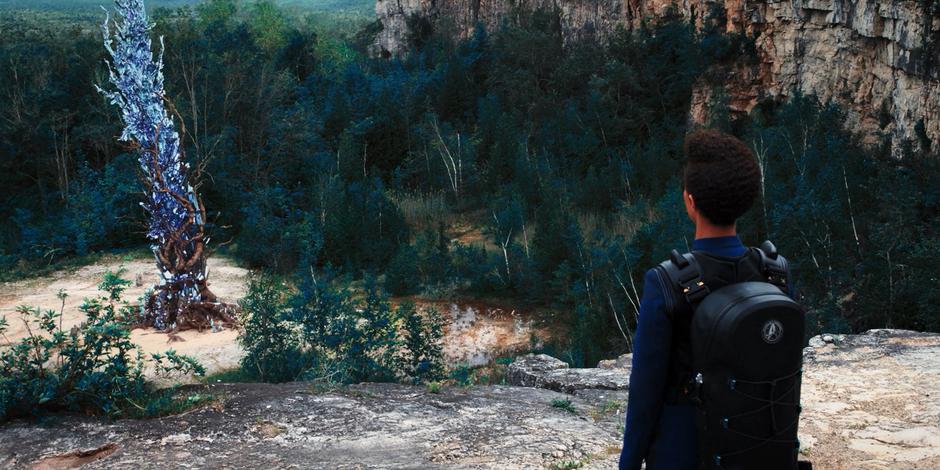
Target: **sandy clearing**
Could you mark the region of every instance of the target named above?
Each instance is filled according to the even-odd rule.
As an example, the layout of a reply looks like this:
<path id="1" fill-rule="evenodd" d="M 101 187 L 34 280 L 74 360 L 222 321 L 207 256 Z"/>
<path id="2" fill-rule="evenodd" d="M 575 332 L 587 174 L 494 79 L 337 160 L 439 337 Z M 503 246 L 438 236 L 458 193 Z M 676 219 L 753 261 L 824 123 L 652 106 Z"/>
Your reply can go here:
<path id="1" fill-rule="evenodd" d="M 107 270 L 125 269 L 124 278 L 133 281 L 123 297 L 134 304 L 145 290 L 157 281 L 156 268 L 150 259 L 124 259 L 106 256 L 96 263 L 72 270 L 58 271 L 48 276 L 0 284 L 0 316 L 5 316 L 11 325 L 5 336 L 11 342 L 26 336 L 28 332 L 15 309 L 20 305 L 59 310 L 63 306 L 56 294 L 61 290 L 66 292 L 62 323 L 66 330 L 81 323 L 85 316 L 79 309 L 83 299 L 100 295 L 97 286 Z M 484 365 L 498 357 L 526 351 L 530 347 L 531 335 L 546 338 L 548 333 L 534 327 L 532 320 L 508 307 L 499 307 L 478 303 L 454 303 L 415 299 L 419 307 L 433 306 L 441 312 L 445 323 L 444 352 L 447 365 Z M 146 353 L 162 352 L 170 349 L 195 357 L 211 374 L 236 367 L 244 354 L 237 342 L 238 331 L 232 329 L 219 332 L 183 331 L 176 336 L 183 341 L 170 341 L 167 335 L 153 329 L 137 329 L 132 332 L 132 340 Z M 245 294 L 248 271 L 238 266 L 233 259 L 222 256 L 215 256 L 209 259 L 209 276 L 211 289 L 225 302 L 236 302 Z M 7 343 L 0 337 L 0 346 Z"/>
<path id="2" fill-rule="evenodd" d="M 116 271 L 122 268 L 126 270 L 122 277 L 133 282 L 125 292 L 124 299 L 135 304 L 146 289 L 157 282 L 157 271 L 153 261 L 146 259 L 124 259 L 106 256 L 96 263 L 73 270 L 59 271 L 48 276 L 0 284 L 0 316 L 5 316 L 10 325 L 5 337 L 10 341 L 16 341 L 26 336 L 28 331 L 16 310 L 20 305 L 59 310 L 63 305 L 57 294 L 61 290 L 68 294 L 65 300 L 62 319 L 63 328 L 67 330 L 83 322 L 86 317 L 79 309 L 84 299 L 100 295 L 97 285 L 107 270 Z M 205 366 L 210 373 L 235 367 L 243 354 L 236 341 L 237 331 L 227 330 L 215 333 L 207 332 L 187 331 L 177 334 L 183 341 L 168 342 L 168 335 L 152 329 L 137 329 L 132 332 L 132 340 L 146 353 L 162 352 L 169 349 L 193 356 Z M 208 261 L 210 288 L 225 302 L 236 302 L 244 295 L 247 270 L 237 266 L 233 259 L 222 256 L 214 256 Z"/>

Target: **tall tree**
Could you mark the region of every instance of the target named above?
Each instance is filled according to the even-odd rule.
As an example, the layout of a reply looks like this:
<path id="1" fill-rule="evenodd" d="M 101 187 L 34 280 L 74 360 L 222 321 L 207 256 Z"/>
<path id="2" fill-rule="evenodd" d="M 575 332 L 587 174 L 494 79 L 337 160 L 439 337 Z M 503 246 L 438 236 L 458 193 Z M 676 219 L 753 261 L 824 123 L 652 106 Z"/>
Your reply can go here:
<path id="1" fill-rule="evenodd" d="M 115 0 L 119 21 L 115 21 L 113 40 L 109 15 L 102 26 L 105 47 L 113 60 L 109 65 L 111 82 L 116 91 L 98 90 L 120 107 L 125 127 L 120 140 L 131 142 L 138 153 L 146 187 L 146 200 L 142 204 L 150 217 L 148 235 L 161 277 L 144 306 L 144 322 L 161 329 L 203 328 L 217 321 L 228 323 L 233 321 L 233 306 L 220 302 L 208 288 L 206 258 L 206 212 L 188 177 L 189 165 L 184 162 L 180 136 L 167 110 L 174 107 L 165 97 L 162 54 L 154 61 L 149 34 L 150 27 L 143 0 Z"/>

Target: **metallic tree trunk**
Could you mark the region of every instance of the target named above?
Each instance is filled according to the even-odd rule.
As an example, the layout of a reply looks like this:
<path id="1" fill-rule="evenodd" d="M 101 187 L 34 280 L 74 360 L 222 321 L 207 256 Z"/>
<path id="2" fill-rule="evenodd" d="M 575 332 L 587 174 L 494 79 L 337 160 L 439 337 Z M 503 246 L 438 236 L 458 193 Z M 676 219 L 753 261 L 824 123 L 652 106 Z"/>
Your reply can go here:
<path id="1" fill-rule="evenodd" d="M 121 109 L 125 126 L 120 139 L 133 143 L 138 152 L 146 188 L 146 197 L 142 205 L 150 216 L 148 235 L 161 278 L 143 307 L 143 323 L 165 330 L 208 327 L 233 322 L 234 306 L 220 303 L 208 288 L 206 258 L 205 208 L 186 176 L 190 166 L 184 162 L 180 135 L 166 109 L 173 107 L 165 98 L 161 41 L 161 53 L 155 60 L 151 49 L 150 28 L 143 0 L 115 0 L 118 19 L 112 36 L 109 16 L 103 24 L 104 44 L 112 59 L 109 64 L 110 81 L 116 89 L 112 91 L 97 89 Z"/>

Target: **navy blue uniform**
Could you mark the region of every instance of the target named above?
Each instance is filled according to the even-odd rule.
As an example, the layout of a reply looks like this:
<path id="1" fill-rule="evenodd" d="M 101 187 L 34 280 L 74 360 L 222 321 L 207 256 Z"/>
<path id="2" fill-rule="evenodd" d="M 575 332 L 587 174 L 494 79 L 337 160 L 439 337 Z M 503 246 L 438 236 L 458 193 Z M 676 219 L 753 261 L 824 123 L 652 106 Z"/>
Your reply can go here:
<path id="1" fill-rule="evenodd" d="M 618 467 L 622 470 L 639 470 L 642 461 L 646 461 L 648 470 L 676 470 L 695 469 L 698 463 L 695 418 L 695 408 L 691 405 L 669 405 L 664 403 L 665 388 L 669 364 L 673 326 L 665 311 L 665 289 L 653 270 L 646 272 L 634 345 L 630 387 L 623 446 Z M 736 236 L 695 239 L 692 249 L 726 257 L 737 257 L 743 255 L 747 249 Z"/>

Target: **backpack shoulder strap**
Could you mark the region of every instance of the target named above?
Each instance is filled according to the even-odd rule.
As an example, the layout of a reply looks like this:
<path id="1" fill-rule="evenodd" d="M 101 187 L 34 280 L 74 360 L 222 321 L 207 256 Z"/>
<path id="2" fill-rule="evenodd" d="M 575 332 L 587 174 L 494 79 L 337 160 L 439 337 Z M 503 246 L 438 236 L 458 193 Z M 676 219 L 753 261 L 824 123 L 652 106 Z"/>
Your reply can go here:
<path id="1" fill-rule="evenodd" d="M 705 285 L 701 268 L 693 253 L 680 254 L 675 248 L 670 255 L 670 259 L 664 261 L 657 266 L 656 271 L 665 289 L 666 305 L 666 313 L 671 319 L 682 309 L 691 307 L 692 309 L 710 293 L 709 288 Z"/>
<path id="2" fill-rule="evenodd" d="M 766 240 L 757 248 L 753 248 L 760 254 L 760 268 L 762 273 L 768 282 L 780 288 L 785 294 L 789 294 L 789 265 L 785 257 L 779 254 L 774 244 L 770 241 Z"/>

